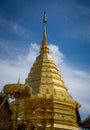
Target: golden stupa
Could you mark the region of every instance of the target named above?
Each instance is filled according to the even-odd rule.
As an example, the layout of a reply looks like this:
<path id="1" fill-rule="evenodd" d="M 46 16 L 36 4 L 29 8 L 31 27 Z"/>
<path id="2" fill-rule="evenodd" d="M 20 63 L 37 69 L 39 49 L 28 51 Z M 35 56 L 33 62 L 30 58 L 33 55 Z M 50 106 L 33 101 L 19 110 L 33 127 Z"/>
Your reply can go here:
<path id="1" fill-rule="evenodd" d="M 26 130 L 32 129 L 41 130 L 79 130 L 78 117 L 78 109 L 80 106 L 80 104 L 75 100 L 72 97 L 68 92 L 68 90 L 65 86 L 58 69 L 49 53 L 49 49 L 46 34 L 46 23 L 47 21 L 46 14 L 44 11 L 43 23 L 44 21 L 44 30 L 43 34 L 42 43 L 40 50 L 40 54 L 36 59 L 26 79 L 25 84 L 28 84 L 32 89 L 32 94 L 30 98 L 25 99 L 25 112 L 24 119 L 27 125 L 26 126 Z"/>

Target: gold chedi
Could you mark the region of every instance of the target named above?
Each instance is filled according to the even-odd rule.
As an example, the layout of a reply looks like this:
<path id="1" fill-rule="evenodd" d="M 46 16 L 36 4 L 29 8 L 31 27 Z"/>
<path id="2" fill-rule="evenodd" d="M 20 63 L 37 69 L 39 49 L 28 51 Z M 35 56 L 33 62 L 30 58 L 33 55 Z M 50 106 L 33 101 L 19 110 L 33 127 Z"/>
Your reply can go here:
<path id="1" fill-rule="evenodd" d="M 44 31 L 42 40 L 42 44 L 40 50 L 40 55 L 37 57 L 35 62 L 34 63 L 26 80 L 26 84 L 30 85 L 32 88 L 32 96 L 26 100 L 25 120 L 27 121 L 27 130 L 31 128 L 31 129 L 34 128 L 38 130 L 79 130 L 78 120 L 78 116 L 77 112 L 79 107 L 80 107 L 80 104 L 72 98 L 72 97 L 68 92 L 67 88 L 65 86 L 58 69 L 49 53 L 49 49 L 46 34 L 46 25 L 47 17 L 46 19 L 46 14 L 44 11 L 43 23 L 44 21 Z"/>

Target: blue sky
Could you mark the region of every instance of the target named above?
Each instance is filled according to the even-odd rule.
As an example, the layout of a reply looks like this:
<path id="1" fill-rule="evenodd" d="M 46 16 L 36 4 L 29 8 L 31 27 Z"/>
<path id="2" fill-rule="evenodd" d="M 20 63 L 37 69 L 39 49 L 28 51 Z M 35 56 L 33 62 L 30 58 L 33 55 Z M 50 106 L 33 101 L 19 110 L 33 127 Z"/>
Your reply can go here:
<path id="1" fill-rule="evenodd" d="M 90 113 L 90 107 L 87 102 L 90 102 L 89 93 L 90 88 L 89 82 L 90 84 L 90 0 L 34 0 L 0 0 L 0 64 L 1 68 L 0 79 L 1 79 L 0 84 L 1 88 L 6 83 L 12 82 L 16 82 L 16 78 L 17 79 L 20 72 L 21 76 L 21 81 L 24 82 L 23 80 L 25 79 L 32 63 L 33 63 L 35 58 L 38 53 L 38 46 L 40 46 L 42 37 L 43 30 L 43 26 L 42 19 L 44 10 L 46 10 L 47 16 L 47 31 L 48 43 L 52 46 L 50 46 L 52 54 L 54 57 L 54 59 L 62 73 L 62 75 L 64 79 L 65 80 L 69 90 L 74 97 L 81 102 L 82 106 L 81 112 L 81 116 L 84 117 L 88 116 Z M 56 48 L 55 54 L 52 49 Z M 85 112 L 86 107 L 87 108 L 87 112 L 85 114 Z M 74 86 L 76 87 L 71 87 Z"/>

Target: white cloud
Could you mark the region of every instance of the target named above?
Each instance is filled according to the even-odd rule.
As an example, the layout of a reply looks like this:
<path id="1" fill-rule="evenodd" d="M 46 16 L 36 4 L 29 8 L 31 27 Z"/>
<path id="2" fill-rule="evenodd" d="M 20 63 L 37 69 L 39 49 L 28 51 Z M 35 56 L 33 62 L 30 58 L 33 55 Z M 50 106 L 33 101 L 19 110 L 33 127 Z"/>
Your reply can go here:
<path id="1" fill-rule="evenodd" d="M 52 44 L 48 47 L 50 47 L 50 52 L 55 62 L 55 64 L 56 62 L 58 66 L 59 66 L 63 63 L 64 57 L 63 53 L 61 52 L 60 51 L 58 47 L 59 46 L 57 46 L 53 44 Z"/>
<path id="2" fill-rule="evenodd" d="M 80 102 L 82 106 L 80 111 L 83 116 L 83 114 L 87 116 L 88 116 L 90 111 L 90 105 L 89 107 L 90 97 L 90 86 L 89 88 L 90 80 L 90 73 L 82 70 L 79 70 L 73 67 L 68 65 L 69 64 L 65 62 L 63 53 L 61 52 L 60 51 L 58 46 L 51 44 L 50 47 L 50 51 L 52 56 L 60 71 L 60 73 L 65 82 L 65 84 L 68 89 L 70 93 L 76 100 Z M 36 56 L 40 55 L 39 54 L 39 47 L 35 42 L 34 44 L 30 44 L 30 48 L 27 54 L 28 55 L 22 56 L 23 55 L 18 55 L 17 60 L 0 60 L 0 84 L 1 90 L 3 86 L 8 83 L 16 83 L 18 79 L 20 73 L 21 81 L 21 83 L 24 83 L 30 69 L 32 65 L 35 60 Z"/>

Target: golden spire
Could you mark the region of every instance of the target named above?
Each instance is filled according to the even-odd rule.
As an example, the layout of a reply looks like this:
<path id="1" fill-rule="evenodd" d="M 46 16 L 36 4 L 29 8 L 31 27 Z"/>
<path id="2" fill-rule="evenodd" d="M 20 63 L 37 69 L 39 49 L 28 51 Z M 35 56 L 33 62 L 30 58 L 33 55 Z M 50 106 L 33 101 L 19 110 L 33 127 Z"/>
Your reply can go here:
<path id="1" fill-rule="evenodd" d="M 43 20 L 44 26 L 44 30 L 43 34 L 42 43 L 40 50 L 40 54 L 48 54 L 49 52 L 48 44 L 47 41 L 46 30 L 46 26 L 47 18 L 45 10 L 44 12 Z"/>
<path id="2" fill-rule="evenodd" d="M 19 75 L 17 84 L 20 84 L 20 75 Z"/>

